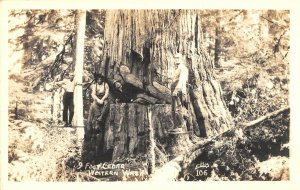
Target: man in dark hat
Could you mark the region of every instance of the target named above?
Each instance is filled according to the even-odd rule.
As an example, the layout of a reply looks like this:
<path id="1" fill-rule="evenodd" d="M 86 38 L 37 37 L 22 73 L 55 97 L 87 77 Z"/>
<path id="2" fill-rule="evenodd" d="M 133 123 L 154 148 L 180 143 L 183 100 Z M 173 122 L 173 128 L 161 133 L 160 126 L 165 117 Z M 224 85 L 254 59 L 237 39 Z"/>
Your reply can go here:
<path id="1" fill-rule="evenodd" d="M 109 92 L 109 85 L 105 82 L 103 77 L 98 77 L 95 79 L 95 83 L 91 86 L 92 92 L 91 94 L 94 101 L 93 102 L 90 108 L 89 112 L 88 121 L 88 125 L 87 130 L 89 130 L 89 131 L 93 129 L 99 130 L 101 126 L 99 125 L 103 124 L 105 115 L 107 112 L 109 108 L 108 100 Z"/>

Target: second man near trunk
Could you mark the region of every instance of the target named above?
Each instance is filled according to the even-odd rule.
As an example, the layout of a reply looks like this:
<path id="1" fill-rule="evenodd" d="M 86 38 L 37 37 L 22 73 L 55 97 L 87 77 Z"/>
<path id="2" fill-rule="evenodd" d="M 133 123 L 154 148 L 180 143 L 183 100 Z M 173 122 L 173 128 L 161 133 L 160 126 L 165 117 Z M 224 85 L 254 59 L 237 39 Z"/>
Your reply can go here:
<path id="1" fill-rule="evenodd" d="M 175 67 L 176 69 L 173 75 L 172 80 L 171 86 L 172 100 L 172 116 L 175 127 L 175 128 L 179 128 L 182 126 L 183 122 L 182 113 L 183 115 L 182 110 L 186 110 L 184 108 L 186 103 L 187 97 L 187 91 L 186 84 L 187 86 L 189 72 L 187 67 L 184 62 L 180 53 L 178 53 L 174 56 L 175 62 Z"/>

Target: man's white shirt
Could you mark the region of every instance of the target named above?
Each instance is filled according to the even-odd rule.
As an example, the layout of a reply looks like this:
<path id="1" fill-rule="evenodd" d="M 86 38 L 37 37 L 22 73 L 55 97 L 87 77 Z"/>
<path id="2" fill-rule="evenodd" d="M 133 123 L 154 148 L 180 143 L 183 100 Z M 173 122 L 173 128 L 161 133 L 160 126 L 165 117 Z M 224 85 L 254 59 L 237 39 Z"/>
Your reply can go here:
<path id="1" fill-rule="evenodd" d="M 178 84 L 177 82 L 176 88 L 181 89 L 182 93 L 185 94 L 187 93 L 187 90 L 186 85 L 188 81 L 188 73 L 189 73 L 188 69 L 185 65 L 181 63 L 181 64 L 178 65 L 178 67 L 175 72 L 176 73 L 175 76 L 178 75 L 179 75 Z"/>
<path id="2" fill-rule="evenodd" d="M 70 79 L 64 79 L 62 82 L 62 86 L 66 92 L 74 92 L 75 86 L 75 81 L 73 80 L 74 81 L 70 81 Z"/>

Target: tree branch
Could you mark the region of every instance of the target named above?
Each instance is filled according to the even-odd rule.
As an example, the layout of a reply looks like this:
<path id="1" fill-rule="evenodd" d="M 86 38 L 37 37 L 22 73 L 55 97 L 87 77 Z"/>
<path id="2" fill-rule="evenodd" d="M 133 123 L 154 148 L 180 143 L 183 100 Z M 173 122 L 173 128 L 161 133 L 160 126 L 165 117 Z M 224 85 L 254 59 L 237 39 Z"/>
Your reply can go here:
<path id="1" fill-rule="evenodd" d="M 52 75 L 54 75 L 55 69 L 57 69 L 62 63 L 64 58 L 65 50 L 65 49 L 67 45 L 72 43 L 72 40 L 74 36 L 73 31 L 68 38 L 63 46 L 63 49 L 57 54 L 55 59 L 54 61 L 46 71 L 42 73 L 42 75 L 38 77 L 35 81 L 32 87 L 36 89 L 41 83 L 43 81 L 47 80 L 49 77 L 50 74 L 52 79 Z M 69 68 L 72 63 L 69 63 L 67 70 Z M 63 73 L 64 76 L 65 72 L 65 70 Z"/>
<path id="2" fill-rule="evenodd" d="M 282 108 L 273 112 L 266 114 L 266 115 L 259 118 L 255 120 L 251 121 L 247 123 L 243 123 L 242 126 L 247 127 L 253 126 L 258 124 L 264 121 L 272 118 L 275 117 L 280 114 L 285 113 L 290 111 L 290 108 L 289 107 L 286 107 Z"/>
<path id="3" fill-rule="evenodd" d="M 270 19 L 263 16 L 259 16 L 262 18 L 273 24 L 280 26 L 287 27 L 284 25 L 280 24 L 276 21 Z"/>
<path id="4" fill-rule="evenodd" d="M 230 22 L 244 12 L 244 10 L 239 11 L 236 15 L 235 15 L 228 20 L 228 22 Z"/>

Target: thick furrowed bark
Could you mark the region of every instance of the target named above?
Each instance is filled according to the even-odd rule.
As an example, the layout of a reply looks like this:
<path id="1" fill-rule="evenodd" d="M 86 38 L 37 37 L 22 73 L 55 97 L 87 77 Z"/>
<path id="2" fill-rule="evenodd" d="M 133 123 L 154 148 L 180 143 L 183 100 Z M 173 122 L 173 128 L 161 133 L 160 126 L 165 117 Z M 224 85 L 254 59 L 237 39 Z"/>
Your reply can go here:
<path id="1" fill-rule="evenodd" d="M 170 88 L 170 84 L 169 79 L 172 75 L 175 69 L 174 60 L 173 56 L 178 52 L 182 53 L 186 59 L 187 65 L 192 76 L 189 82 L 192 87 L 188 98 L 190 110 L 189 114 L 192 118 L 194 132 L 203 136 L 213 136 L 232 128 L 232 120 L 228 110 L 226 108 L 223 100 L 220 86 L 215 79 L 213 71 L 213 65 L 211 60 L 201 47 L 202 39 L 202 34 L 199 16 L 195 10 L 117 10 L 107 12 L 106 17 L 104 57 L 100 72 L 107 74 L 107 77 L 113 77 L 120 66 L 125 64 L 129 69 L 131 74 L 138 78 L 144 84 L 150 84 L 146 90 L 159 99 L 166 97 L 163 93 L 157 94 L 151 84 L 157 82 Z M 161 76 L 165 77 L 154 76 L 153 69 Z"/>

